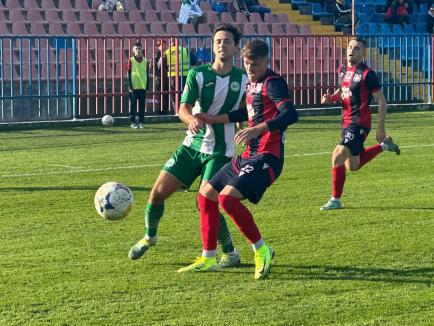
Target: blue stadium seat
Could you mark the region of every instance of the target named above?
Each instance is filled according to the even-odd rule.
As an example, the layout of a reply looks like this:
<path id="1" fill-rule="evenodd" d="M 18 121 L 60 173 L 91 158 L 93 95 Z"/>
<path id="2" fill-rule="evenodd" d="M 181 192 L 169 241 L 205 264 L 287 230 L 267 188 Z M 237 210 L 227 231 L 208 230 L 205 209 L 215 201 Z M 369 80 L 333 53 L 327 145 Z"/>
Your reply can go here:
<path id="1" fill-rule="evenodd" d="M 360 23 L 368 23 L 369 21 L 369 14 L 365 13 L 357 13 L 357 17 L 358 17 Z"/>
<path id="2" fill-rule="evenodd" d="M 379 24 L 380 28 L 380 34 L 384 35 L 391 34 L 392 34 L 392 25 L 391 25 L 387 23 L 382 23 L 384 24 Z"/>
<path id="3" fill-rule="evenodd" d="M 395 25 L 392 25 L 392 34 L 400 35 L 403 34 L 403 30 L 401 25 L 397 24 L 393 24 Z"/>
<path id="4" fill-rule="evenodd" d="M 428 11 L 428 4 L 424 3 L 421 3 L 419 6 L 418 11 L 419 13 L 424 14 L 426 15 Z"/>
<path id="5" fill-rule="evenodd" d="M 368 24 L 368 33 L 372 35 L 375 35 L 379 33 L 379 28 L 378 26 L 380 25 L 374 24 Z"/>
<path id="6" fill-rule="evenodd" d="M 414 34 L 416 33 L 416 29 L 415 24 L 406 24 L 404 27 L 404 33 L 407 34 Z"/>
<path id="7" fill-rule="evenodd" d="M 380 23 L 384 22 L 384 14 L 378 13 L 372 13 L 367 17 L 369 17 L 368 19 L 370 23 Z"/>
<path id="8" fill-rule="evenodd" d="M 326 12 L 322 6 L 321 3 L 315 3 L 317 2 L 313 3 L 312 4 L 312 15 L 314 18 L 315 19 L 328 16 L 333 16 L 333 14 L 331 13 Z"/>
<path id="9" fill-rule="evenodd" d="M 356 27 L 356 35 L 365 35 L 370 34 L 369 31 L 369 24 L 363 23 L 359 23 Z"/>
<path id="10" fill-rule="evenodd" d="M 416 33 L 421 34 L 428 34 L 427 31 L 427 24 L 425 23 L 418 23 L 420 24 L 416 24 Z"/>

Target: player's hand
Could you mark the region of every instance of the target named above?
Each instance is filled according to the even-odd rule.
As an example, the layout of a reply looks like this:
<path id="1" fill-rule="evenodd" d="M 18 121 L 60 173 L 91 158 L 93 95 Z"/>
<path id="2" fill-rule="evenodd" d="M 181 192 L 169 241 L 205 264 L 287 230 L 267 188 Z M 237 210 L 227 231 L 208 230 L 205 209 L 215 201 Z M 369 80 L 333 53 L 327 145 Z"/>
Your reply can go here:
<path id="1" fill-rule="evenodd" d="M 198 113 L 194 115 L 194 117 L 199 119 L 203 121 L 204 123 L 209 124 L 214 124 L 215 122 L 215 116 L 205 113 Z"/>
<path id="2" fill-rule="evenodd" d="M 202 127 L 203 129 L 204 124 L 201 120 L 195 117 L 189 122 L 188 126 L 188 130 L 194 134 L 198 132 Z"/>
<path id="3" fill-rule="evenodd" d="M 330 92 L 327 88 L 327 92 L 324 94 L 323 95 L 321 100 L 321 104 L 329 104 L 333 103 L 332 98 L 332 94 L 330 94 Z"/>
<path id="4" fill-rule="evenodd" d="M 249 143 L 251 139 L 257 138 L 261 134 L 259 130 L 257 128 L 253 127 L 249 128 L 247 128 L 240 131 L 235 135 L 235 139 L 234 139 L 237 145 L 238 145 L 242 143 L 247 144 Z"/>
<path id="5" fill-rule="evenodd" d="M 387 137 L 386 133 L 385 128 L 378 128 L 376 134 L 376 139 L 378 143 L 384 142 L 385 141 Z"/>

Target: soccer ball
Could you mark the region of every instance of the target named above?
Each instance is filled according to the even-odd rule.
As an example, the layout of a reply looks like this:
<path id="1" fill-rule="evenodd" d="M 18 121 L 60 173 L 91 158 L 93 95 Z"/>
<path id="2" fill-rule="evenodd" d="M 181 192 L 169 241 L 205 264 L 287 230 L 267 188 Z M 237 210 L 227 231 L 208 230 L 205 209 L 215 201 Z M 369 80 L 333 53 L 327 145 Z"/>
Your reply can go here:
<path id="1" fill-rule="evenodd" d="M 101 121 L 103 126 L 112 126 L 114 123 L 114 118 L 110 115 L 104 115 Z"/>
<path id="2" fill-rule="evenodd" d="M 132 191 L 128 187 L 121 183 L 117 182 L 109 182 L 102 185 L 97 191 L 95 195 L 94 200 L 95 207 L 98 213 L 102 217 L 107 220 L 118 220 L 123 218 L 127 216 L 130 212 L 132 208 L 133 200 L 133 196 Z"/>

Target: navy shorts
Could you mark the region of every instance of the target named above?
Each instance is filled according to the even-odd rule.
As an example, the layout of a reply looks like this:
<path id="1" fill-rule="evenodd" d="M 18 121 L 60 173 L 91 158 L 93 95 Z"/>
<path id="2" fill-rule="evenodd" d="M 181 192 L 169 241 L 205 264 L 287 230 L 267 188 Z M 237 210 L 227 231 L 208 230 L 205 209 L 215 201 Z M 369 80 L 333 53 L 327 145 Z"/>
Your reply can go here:
<path id="1" fill-rule="evenodd" d="M 280 175 L 283 167 L 283 160 L 282 160 L 270 155 L 264 155 L 245 159 L 240 156 L 238 156 L 230 162 L 229 162 L 209 180 L 209 183 L 220 193 L 227 184 L 235 188 L 246 198 L 252 203 L 257 204 L 261 199 L 266 190 Z"/>
<path id="2" fill-rule="evenodd" d="M 338 145 L 342 145 L 348 148 L 352 154 L 352 155 L 356 156 L 364 151 L 364 142 L 368 135 L 371 129 L 361 126 L 355 125 L 351 125 L 346 128 L 342 128 L 341 133 L 341 139 Z"/>

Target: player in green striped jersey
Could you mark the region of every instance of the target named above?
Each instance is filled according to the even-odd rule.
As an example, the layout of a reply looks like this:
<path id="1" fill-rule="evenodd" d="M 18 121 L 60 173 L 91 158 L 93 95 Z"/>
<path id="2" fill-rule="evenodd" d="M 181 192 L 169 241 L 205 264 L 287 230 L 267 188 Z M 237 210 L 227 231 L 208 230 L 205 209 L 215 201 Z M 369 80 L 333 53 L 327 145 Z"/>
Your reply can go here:
<path id="1" fill-rule="evenodd" d="M 246 74 L 240 69 L 233 66 L 233 57 L 238 47 L 241 35 L 235 26 L 228 24 L 224 24 L 216 27 L 213 36 L 213 49 L 215 56 L 215 61 L 211 64 L 200 66 L 189 71 L 185 87 L 182 96 L 179 117 L 188 127 L 187 135 L 172 157 L 166 162 L 153 187 L 145 211 L 145 237 L 135 244 L 129 252 L 129 257 L 134 260 L 140 258 L 152 246 L 156 246 L 158 225 L 163 214 L 165 200 L 177 190 L 183 187 L 190 187 L 197 177 L 201 176 L 201 188 L 205 185 L 212 176 L 234 156 L 235 152 L 233 141 L 236 129 L 234 123 L 207 125 L 194 115 L 198 113 L 206 113 L 214 115 L 226 113 L 236 110 L 245 105 L 245 93 L 247 78 Z M 220 267 L 231 267 L 239 263 L 240 259 L 238 253 L 234 247 L 225 219 L 220 215 L 219 243 L 221 244 L 223 253 L 219 263 Z"/>

